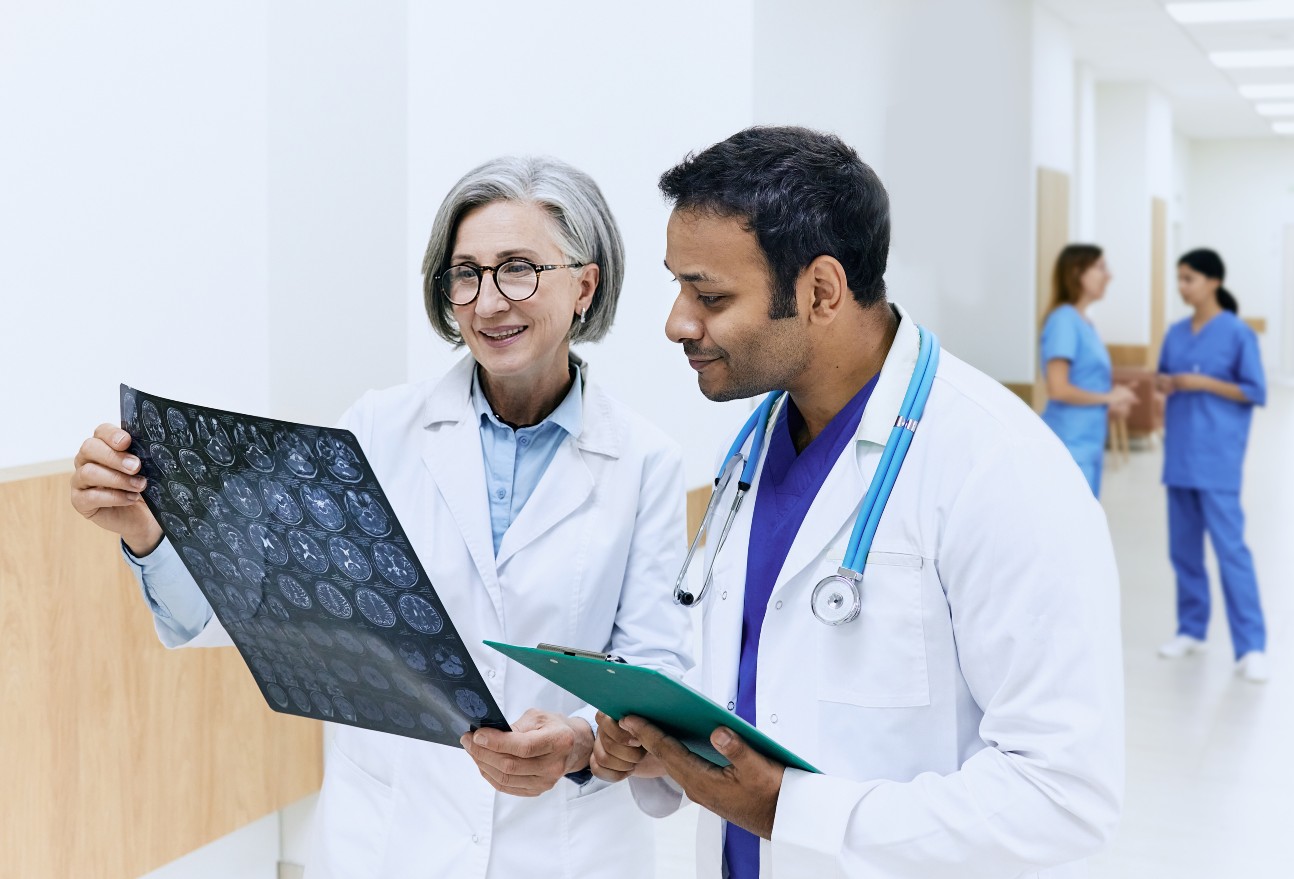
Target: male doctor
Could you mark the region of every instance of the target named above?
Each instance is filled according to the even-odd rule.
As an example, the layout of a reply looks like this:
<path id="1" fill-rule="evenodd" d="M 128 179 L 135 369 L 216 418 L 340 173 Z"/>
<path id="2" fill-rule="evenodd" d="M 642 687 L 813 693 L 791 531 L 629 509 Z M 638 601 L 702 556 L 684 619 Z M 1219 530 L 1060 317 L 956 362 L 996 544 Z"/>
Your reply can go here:
<path id="1" fill-rule="evenodd" d="M 946 352 L 865 562 L 858 618 L 838 625 L 823 624 L 810 606 L 815 584 L 841 567 L 846 545 L 918 360 L 919 334 L 915 318 L 887 300 L 883 278 L 890 238 L 888 196 L 872 170 L 839 138 L 802 129 L 760 127 L 743 131 L 668 170 L 659 185 L 674 207 L 667 229 L 666 266 L 680 285 L 666 331 L 683 349 L 706 397 L 720 402 L 785 389 L 789 397 L 770 423 L 758 473 L 721 552 L 712 531 L 706 550 L 715 578 L 702 600 L 704 656 L 698 685 L 708 694 L 822 771 L 816 774 L 786 767 L 757 754 L 726 727 L 715 730 L 711 741 L 732 765 L 710 764 L 642 718 L 600 719 L 592 769 L 608 780 L 628 777 L 641 809 L 667 815 L 686 798 L 701 805 L 697 870 L 705 877 L 1065 877 L 1083 875 L 1080 860 L 1109 840 L 1119 817 L 1123 776 L 1123 721 L 1117 575 L 1105 518 L 1064 445 L 1004 387 Z M 719 522 L 729 509 L 735 478 L 718 504 Z"/>

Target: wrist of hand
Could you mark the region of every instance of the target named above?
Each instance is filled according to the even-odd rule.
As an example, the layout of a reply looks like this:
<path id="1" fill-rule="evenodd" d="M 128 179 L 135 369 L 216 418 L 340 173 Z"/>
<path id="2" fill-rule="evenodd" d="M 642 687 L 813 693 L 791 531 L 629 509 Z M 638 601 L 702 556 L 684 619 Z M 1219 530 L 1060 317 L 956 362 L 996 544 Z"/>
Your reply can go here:
<path id="1" fill-rule="evenodd" d="M 590 763 L 594 741 L 594 731 L 589 722 L 579 717 L 566 717 L 565 721 L 572 731 L 575 737 L 573 746 L 568 754 L 565 769 L 566 774 L 575 773 L 588 768 Z"/>

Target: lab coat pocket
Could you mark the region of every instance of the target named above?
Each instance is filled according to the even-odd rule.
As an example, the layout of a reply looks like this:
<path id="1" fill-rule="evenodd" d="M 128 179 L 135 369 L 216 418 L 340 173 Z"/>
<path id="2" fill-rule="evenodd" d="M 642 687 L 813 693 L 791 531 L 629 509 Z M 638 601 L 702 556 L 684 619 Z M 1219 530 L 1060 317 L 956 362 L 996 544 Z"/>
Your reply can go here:
<path id="1" fill-rule="evenodd" d="M 653 821 L 639 810 L 627 782 L 609 783 L 594 779 L 567 799 L 565 804 L 564 829 L 567 852 L 578 853 L 567 865 L 572 878 L 613 872 L 620 879 L 650 879 L 655 875 Z M 569 785 L 564 779 L 558 784 Z"/>
<path id="2" fill-rule="evenodd" d="M 309 879 L 361 879 L 382 876 L 383 861 L 391 828 L 394 793 L 391 787 L 364 769 L 335 741 L 329 752 L 324 781 L 314 820 L 312 849 L 308 866 Z"/>
<path id="3" fill-rule="evenodd" d="M 922 610 L 922 557 L 916 554 L 875 552 L 869 554 L 861 589 L 861 611 L 856 621 L 835 626 L 822 626 L 817 634 L 818 656 L 818 699 L 873 708 L 908 708 L 928 705 L 930 701 Z M 839 562 L 827 562 L 818 577 L 834 574 Z"/>

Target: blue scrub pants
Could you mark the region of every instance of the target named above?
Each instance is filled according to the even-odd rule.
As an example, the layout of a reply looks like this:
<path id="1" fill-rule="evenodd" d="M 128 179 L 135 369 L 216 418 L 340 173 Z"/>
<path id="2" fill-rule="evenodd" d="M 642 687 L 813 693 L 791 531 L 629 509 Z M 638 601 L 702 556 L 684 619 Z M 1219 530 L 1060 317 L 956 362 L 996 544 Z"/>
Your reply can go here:
<path id="1" fill-rule="evenodd" d="M 1210 614 L 1210 590 L 1204 560 L 1204 535 L 1207 530 L 1218 560 L 1229 626 L 1236 659 L 1249 652 L 1266 650 L 1266 630 L 1252 558 L 1243 540 L 1244 519 L 1237 492 L 1201 490 L 1168 486 L 1170 554 L 1177 581 L 1178 633 L 1204 641 Z"/>

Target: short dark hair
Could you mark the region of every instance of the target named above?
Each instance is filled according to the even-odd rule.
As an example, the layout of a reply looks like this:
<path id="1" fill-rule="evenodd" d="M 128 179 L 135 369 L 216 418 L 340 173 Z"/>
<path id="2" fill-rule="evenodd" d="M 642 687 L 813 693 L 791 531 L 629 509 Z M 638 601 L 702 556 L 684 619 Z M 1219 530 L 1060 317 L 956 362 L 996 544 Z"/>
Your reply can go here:
<path id="1" fill-rule="evenodd" d="M 676 209 L 739 218 L 756 237 L 774 278 L 770 317 L 782 318 L 796 315 L 795 284 L 801 272 L 817 257 L 829 254 L 842 264 L 850 291 L 863 308 L 886 299 L 884 279 L 890 239 L 889 202 L 886 190 L 873 170 L 847 145 L 834 135 L 799 127 L 759 126 L 748 128 L 694 155 L 660 176 L 659 188 Z"/>

